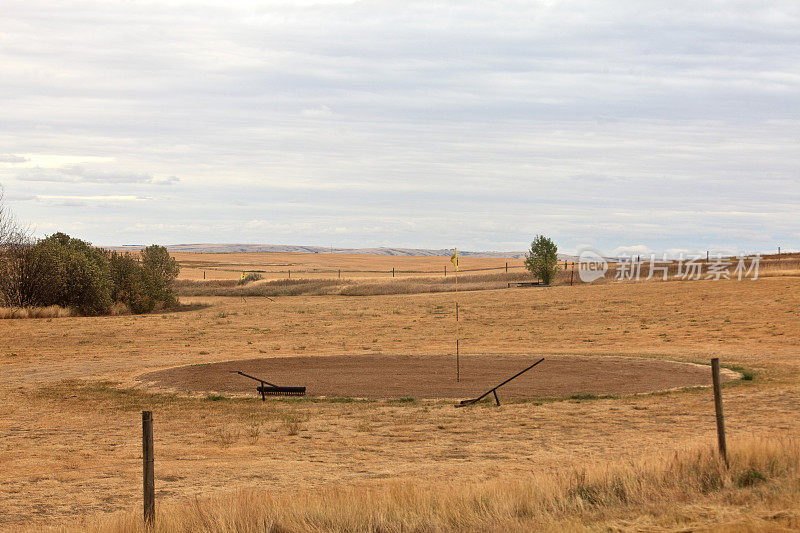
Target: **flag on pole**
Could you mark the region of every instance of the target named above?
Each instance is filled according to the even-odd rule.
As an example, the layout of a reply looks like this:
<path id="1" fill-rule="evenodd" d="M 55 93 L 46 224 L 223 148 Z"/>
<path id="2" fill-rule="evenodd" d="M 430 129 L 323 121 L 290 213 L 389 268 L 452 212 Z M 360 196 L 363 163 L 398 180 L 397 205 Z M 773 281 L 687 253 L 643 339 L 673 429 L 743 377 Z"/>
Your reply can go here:
<path id="1" fill-rule="evenodd" d="M 457 249 L 454 249 L 454 254 L 450 257 L 451 264 L 452 262 L 455 267 L 456 271 L 458 271 L 458 260 Z"/>

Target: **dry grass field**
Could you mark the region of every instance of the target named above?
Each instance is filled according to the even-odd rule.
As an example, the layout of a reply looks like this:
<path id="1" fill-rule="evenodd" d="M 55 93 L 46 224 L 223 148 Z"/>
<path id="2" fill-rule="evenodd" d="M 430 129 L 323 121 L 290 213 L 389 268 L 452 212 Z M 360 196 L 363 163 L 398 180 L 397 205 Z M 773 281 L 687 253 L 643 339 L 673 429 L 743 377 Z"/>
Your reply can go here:
<path id="1" fill-rule="evenodd" d="M 267 279 L 285 279 L 291 270 L 292 276 L 314 279 L 337 277 L 340 270 L 344 278 L 391 278 L 393 267 L 397 277 L 444 275 L 445 266 L 449 274 L 453 275 L 453 267 L 446 257 L 321 253 L 204 253 L 174 252 L 173 256 L 182 264 L 180 279 L 195 280 L 208 280 L 238 280 L 242 272 L 259 272 Z M 479 269 L 504 269 L 507 263 L 509 269 L 519 271 L 523 266 L 523 259 L 503 258 L 460 257 L 460 268 L 464 270 Z"/>
<path id="2" fill-rule="evenodd" d="M 706 363 L 713 356 L 752 379 L 730 382 L 723 388 L 732 465 L 728 470 L 709 452 L 715 441 L 713 400 L 707 387 L 648 394 L 524 400 L 454 409 L 452 399 L 274 398 L 270 399 L 146 387 L 137 379 L 141 374 L 181 366 L 270 357 L 359 355 L 451 355 L 456 332 L 453 292 L 364 296 L 312 295 L 265 297 L 183 296 L 180 311 L 138 316 L 32 318 L 0 320 L 0 369 L 2 376 L 0 527 L 5 530 L 141 531 L 141 409 L 154 411 L 158 521 L 160 531 L 524 531 L 533 529 L 658 530 L 786 530 L 800 528 L 800 454 L 796 438 L 800 422 L 800 277 L 777 271 L 756 281 L 684 281 L 602 284 L 474 291 L 459 293 L 461 352 L 488 360 L 503 354 L 609 356 Z M 381 258 L 407 270 L 448 263 L 446 258 Z M 267 265 L 244 255 L 232 269 Z M 195 270 L 184 268 L 184 275 L 198 280 Z"/>

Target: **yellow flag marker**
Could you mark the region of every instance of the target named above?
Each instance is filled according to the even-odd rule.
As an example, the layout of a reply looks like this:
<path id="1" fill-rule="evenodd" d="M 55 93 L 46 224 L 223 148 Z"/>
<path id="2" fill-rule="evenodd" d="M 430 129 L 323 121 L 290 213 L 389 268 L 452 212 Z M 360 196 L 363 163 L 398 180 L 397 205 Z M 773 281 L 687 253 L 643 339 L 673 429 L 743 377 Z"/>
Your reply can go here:
<path id="1" fill-rule="evenodd" d="M 456 271 L 458 271 L 458 260 L 457 249 L 454 248 L 454 253 L 451 257 L 450 259 L 451 263 L 455 266 Z"/>

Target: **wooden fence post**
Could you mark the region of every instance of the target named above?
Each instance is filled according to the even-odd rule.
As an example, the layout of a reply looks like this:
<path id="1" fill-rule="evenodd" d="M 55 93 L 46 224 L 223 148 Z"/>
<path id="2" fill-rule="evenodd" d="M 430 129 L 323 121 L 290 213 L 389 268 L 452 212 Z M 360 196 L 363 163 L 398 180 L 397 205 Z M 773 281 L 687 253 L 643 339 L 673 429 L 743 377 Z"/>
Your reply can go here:
<path id="1" fill-rule="evenodd" d="M 153 430 L 153 416 L 151 411 L 142 411 L 142 432 L 143 454 L 143 499 L 144 521 L 147 526 L 153 526 L 155 519 L 155 498 L 154 465 Z"/>
<path id="2" fill-rule="evenodd" d="M 392 271 L 392 276 L 394 279 L 395 275 L 395 269 L 393 266 Z"/>
<path id="3" fill-rule="evenodd" d="M 713 383 L 716 420 L 719 452 L 727 466 L 728 464 L 725 429 L 724 422 L 724 417 L 721 394 L 721 389 L 719 365 L 719 359 L 714 357 L 711 361 L 712 369 L 712 379 Z"/>
<path id="4" fill-rule="evenodd" d="M 505 265 L 505 272 L 507 275 L 508 271 L 508 262 L 506 262 Z"/>

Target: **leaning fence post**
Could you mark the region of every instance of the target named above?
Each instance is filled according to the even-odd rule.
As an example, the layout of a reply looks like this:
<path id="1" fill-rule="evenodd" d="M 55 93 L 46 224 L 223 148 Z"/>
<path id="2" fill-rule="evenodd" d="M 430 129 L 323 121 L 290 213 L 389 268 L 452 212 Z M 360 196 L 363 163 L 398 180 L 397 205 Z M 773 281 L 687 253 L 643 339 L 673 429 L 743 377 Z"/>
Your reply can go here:
<path id="1" fill-rule="evenodd" d="M 144 521 L 147 526 L 153 526 L 155 519 L 155 495 L 154 472 L 153 425 L 153 416 L 151 411 L 142 411 L 142 432 L 143 454 L 143 495 Z"/>
<path id="2" fill-rule="evenodd" d="M 712 379 L 713 383 L 716 420 L 719 452 L 726 464 L 728 464 L 726 441 L 724 421 L 724 416 L 722 402 L 719 363 L 719 358 L 712 358 L 711 362 L 712 368 Z"/>

